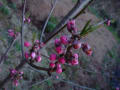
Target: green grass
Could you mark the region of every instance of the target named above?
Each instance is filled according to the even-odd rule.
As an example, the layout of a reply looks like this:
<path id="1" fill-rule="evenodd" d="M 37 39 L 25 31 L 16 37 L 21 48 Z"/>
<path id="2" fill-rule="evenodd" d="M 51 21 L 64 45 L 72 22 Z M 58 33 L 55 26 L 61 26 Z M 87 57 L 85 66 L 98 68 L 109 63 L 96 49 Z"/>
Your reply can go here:
<path id="1" fill-rule="evenodd" d="M 1 6 L 3 7 L 0 7 L 0 11 L 5 15 L 9 15 L 10 13 L 9 9 L 5 6 Z"/>
<path id="2" fill-rule="evenodd" d="M 55 28 L 58 23 L 58 21 L 56 17 L 52 16 L 51 16 L 50 20 L 49 20 L 47 25 L 46 30 L 47 33 L 52 32 L 54 28 Z"/>

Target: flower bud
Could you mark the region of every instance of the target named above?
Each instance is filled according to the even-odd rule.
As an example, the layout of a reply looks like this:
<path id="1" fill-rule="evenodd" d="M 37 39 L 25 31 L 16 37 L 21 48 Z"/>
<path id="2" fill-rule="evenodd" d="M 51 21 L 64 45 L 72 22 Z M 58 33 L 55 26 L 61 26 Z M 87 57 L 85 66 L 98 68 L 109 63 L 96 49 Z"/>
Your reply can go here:
<path id="1" fill-rule="evenodd" d="M 81 43 L 78 41 L 74 41 L 73 43 L 73 47 L 74 49 L 78 49 L 81 48 Z"/>
<path id="2" fill-rule="evenodd" d="M 57 68 L 56 71 L 56 73 L 61 74 L 62 72 L 62 68 Z"/>
<path id="3" fill-rule="evenodd" d="M 56 47 L 56 51 L 58 54 L 62 54 L 63 52 L 62 46 L 58 46 L 60 47 Z"/>
<path id="4" fill-rule="evenodd" d="M 8 33 L 10 37 L 15 37 L 15 34 L 14 30 L 10 29 L 9 28 Z"/>
<path id="5" fill-rule="evenodd" d="M 56 39 L 55 42 L 54 42 L 56 47 L 57 47 L 61 45 L 60 39 Z"/>
<path id="6" fill-rule="evenodd" d="M 76 53 L 73 55 L 75 59 L 78 59 L 78 54 Z"/>
<path id="7" fill-rule="evenodd" d="M 67 27 L 68 31 L 72 32 L 71 31 L 75 28 L 75 20 L 70 20 L 69 22 L 68 20 Z"/>
<path id="8" fill-rule="evenodd" d="M 34 59 L 36 57 L 36 53 L 34 52 L 31 53 L 31 58 Z"/>
<path id="9" fill-rule="evenodd" d="M 76 33 L 77 33 L 78 29 L 75 27 L 73 27 L 73 32 Z"/>
<path id="10" fill-rule="evenodd" d="M 25 52 L 25 58 L 28 59 L 29 57 L 29 56 L 28 52 Z"/>
<path id="11" fill-rule="evenodd" d="M 56 76 L 56 79 L 59 79 L 59 76 Z"/>
<path id="12" fill-rule="evenodd" d="M 82 46 L 82 50 L 89 56 L 93 55 L 92 54 L 92 50 L 90 46 L 90 45 L 83 43 Z"/>
<path id="13" fill-rule="evenodd" d="M 14 80 L 13 83 L 17 88 L 18 85 L 18 80 Z"/>
<path id="14" fill-rule="evenodd" d="M 65 36 L 61 36 L 60 39 L 61 43 L 65 45 L 68 43 L 67 37 L 64 35 Z"/>
<path id="15" fill-rule="evenodd" d="M 90 50 L 86 50 L 85 53 L 89 56 L 91 56 L 93 52 L 92 49 L 88 49 Z"/>
<path id="16" fill-rule="evenodd" d="M 49 58 L 51 61 L 55 61 L 57 56 L 55 55 L 57 54 L 51 54 Z"/>
<path id="17" fill-rule="evenodd" d="M 73 59 L 75 60 L 72 60 L 71 64 L 73 65 L 77 65 L 78 63 L 78 59 Z"/>
<path id="18" fill-rule="evenodd" d="M 65 63 L 65 59 L 62 57 L 61 58 L 60 57 L 58 61 L 60 62 L 58 63 L 64 64 Z"/>
<path id="19" fill-rule="evenodd" d="M 23 75 L 24 72 L 22 71 L 20 71 L 19 74 Z"/>
<path id="20" fill-rule="evenodd" d="M 61 68 L 61 64 L 57 64 L 57 68 Z"/>
<path id="21" fill-rule="evenodd" d="M 52 62 L 49 64 L 50 68 L 54 68 L 55 67 L 55 63 Z"/>
<path id="22" fill-rule="evenodd" d="M 10 75 L 13 76 L 16 74 L 17 74 L 17 70 L 13 69 L 10 69 Z"/>
<path id="23" fill-rule="evenodd" d="M 41 62 L 41 56 L 37 56 L 36 61 L 37 62 Z"/>
<path id="24" fill-rule="evenodd" d="M 107 22 L 107 26 L 110 26 L 111 24 L 111 20 L 108 20 Z"/>
<path id="25" fill-rule="evenodd" d="M 25 41 L 24 44 L 25 47 L 30 47 L 32 45 L 27 41 Z"/>
<path id="26" fill-rule="evenodd" d="M 29 18 L 27 18 L 27 22 L 30 23 L 31 21 L 31 19 Z"/>

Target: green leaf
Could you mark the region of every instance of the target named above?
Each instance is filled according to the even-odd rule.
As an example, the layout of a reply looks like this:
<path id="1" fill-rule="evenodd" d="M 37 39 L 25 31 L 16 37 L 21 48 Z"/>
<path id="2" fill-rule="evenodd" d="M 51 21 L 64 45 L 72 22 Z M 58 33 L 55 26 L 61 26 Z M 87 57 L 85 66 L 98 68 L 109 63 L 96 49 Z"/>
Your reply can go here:
<path id="1" fill-rule="evenodd" d="M 15 45 L 15 47 L 17 51 L 21 51 L 21 46 L 19 42 L 16 42 Z"/>
<path id="2" fill-rule="evenodd" d="M 101 26 L 91 26 L 85 31 L 87 32 L 83 32 L 85 33 L 81 36 L 85 36 L 91 32 L 92 32 L 100 27 Z"/>
<path id="3" fill-rule="evenodd" d="M 81 37 L 83 37 L 90 33 L 91 32 L 92 32 L 100 27 L 100 25 L 95 25 L 97 26 L 91 25 L 89 25 L 91 21 L 92 20 L 89 20 L 84 27 L 81 33 L 80 34 Z"/>
<path id="4" fill-rule="evenodd" d="M 92 20 L 88 20 L 81 32 L 80 35 L 80 36 L 84 34 L 85 31 L 86 33 L 87 28 L 88 28 L 91 21 Z"/>

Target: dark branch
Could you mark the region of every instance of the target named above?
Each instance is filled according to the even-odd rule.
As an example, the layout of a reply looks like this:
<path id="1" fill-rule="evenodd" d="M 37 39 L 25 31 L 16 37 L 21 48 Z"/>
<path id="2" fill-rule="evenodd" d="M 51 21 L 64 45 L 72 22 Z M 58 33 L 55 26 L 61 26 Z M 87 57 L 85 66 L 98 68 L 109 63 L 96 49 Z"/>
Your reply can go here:
<path id="1" fill-rule="evenodd" d="M 24 60 L 24 24 L 25 12 L 26 4 L 26 0 L 24 0 L 24 3 L 22 15 L 22 20 L 21 33 L 21 45 L 22 57 Z"/>
<path id="2" fill-rule="evenodd" d="M 0 64 L 2 63 L 3 60 L 4 62 L 5 58 L 13 45 L 15 43 L 16 39 L 17 38 L 14 38 L 11 43 L 10 45 L 2 56 L 1 55 Z"/>

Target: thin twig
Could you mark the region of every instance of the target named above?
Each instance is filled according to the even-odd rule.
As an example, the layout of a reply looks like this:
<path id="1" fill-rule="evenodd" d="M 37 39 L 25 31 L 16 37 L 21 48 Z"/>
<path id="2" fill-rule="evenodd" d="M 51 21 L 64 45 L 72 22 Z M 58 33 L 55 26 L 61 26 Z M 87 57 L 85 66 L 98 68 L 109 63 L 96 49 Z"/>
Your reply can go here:
<path id="1" fill-rule="evenodd" d="M 83 89 L 88 90 L 97 90 L 95 89 L 89 88 L 85 86 L 82 86 L 80 85 L 67 80 L 60 79 L 56 79 L 63 82 L 65 82 L 74 86 L 76 86 Z"/>
<path id="2" fill-rule="evenodd" d="M 26 0 L 24 0 L 24 5 L 22 15 L 22 20 L 21 33 L 21 49 L 22 55 L 22 59 L 24 59 L 24 24 L 25 12 L 26 4 Z"/>
<path id="3" fill-rule="evenodd" d="M 103 24 L 109 20 L 106 19 L 102 21 L 101 21 L 98 23 L 93 26 L 99 26 Z"/>
<path id="4" fill-rule="evenodd" d="M 40 42 L 42 42 L 43 35 L 45 31 L 46 27 L 51 16 L 53 11 L 55 8 L 57 1 L 58 0 L 55 0 L 54 4 L 53 5 L 49 14 L 47 18 L 43 28 L 42 31 L 40 38 Z"/>
<path id="5" fill-rule="evenodd" d="M 11 48 L 14 44 L 16 40 L 16 38 L 14 38 L 9 46 L 5 52 L 1 57 L 0 62 L 1 65 L 2 61 L 4 61 L 4 60 Z"/>

